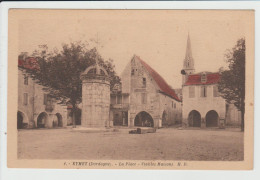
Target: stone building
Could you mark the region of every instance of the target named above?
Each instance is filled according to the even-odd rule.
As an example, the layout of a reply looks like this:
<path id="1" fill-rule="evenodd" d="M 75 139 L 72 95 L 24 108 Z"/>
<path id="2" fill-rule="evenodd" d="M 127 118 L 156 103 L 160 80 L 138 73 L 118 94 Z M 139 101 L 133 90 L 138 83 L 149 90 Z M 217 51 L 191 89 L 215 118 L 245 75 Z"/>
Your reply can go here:
<path id="1" fill-rule="evenodd" d="M 111 95 L 111 104 L 110 119 L 113 120 L 113 126 L 126 126 L 130 127 L 139 126 L 145 126 L 156 127 L 169 126 L 175 124 L 181 123 L 182 116 L 181 113 L 182 109 L 181 105 L 181 101 L 172 89 L 160 75 L 145 62 L 135 55 L 127 65 L 122 73 L 121 78 L 121 86 L 119 85 L 114 89 L 116 89 Z"/>
<path id="2" fill-rule="evenodd" d="M 28 128 L 33 128 L 37 127 L 40 128 L 44 128 L 63 127 L 67 125 L 67 106 L 65 105 L 57 104 L 54 98 L 50 97 L 47 92 L 43 90 L 44 87 L 38 84 L 26 73 L 25 68 L 29 69 L 33 69 L 37 70 L 38 67 L 35 58 L 28 57 L 24 59 L 18 59 L 18 101 L 17 124 L 17 129 Z"/>
<path id="3" fill-rule="evenodd" d="M 233 104 L 227 104 L 225 100 L 219 95 L 218 88 L 218 83 L 221 77 L 217 71 L 216 73 L 208 72 L 195 73 L 194 62 L 191 49 L 190 37 L 188 36 L 186 53 L 183 66 L 183 70 L 181 71 L 183 82 L 182 88 L 183 104 L 182 114 L 183 118 L 183 123 L 185 126 L 198 127 L 217 127 L 225 125 L 239 125 L 241 122 L 241 113 L 237 110 Z"/>

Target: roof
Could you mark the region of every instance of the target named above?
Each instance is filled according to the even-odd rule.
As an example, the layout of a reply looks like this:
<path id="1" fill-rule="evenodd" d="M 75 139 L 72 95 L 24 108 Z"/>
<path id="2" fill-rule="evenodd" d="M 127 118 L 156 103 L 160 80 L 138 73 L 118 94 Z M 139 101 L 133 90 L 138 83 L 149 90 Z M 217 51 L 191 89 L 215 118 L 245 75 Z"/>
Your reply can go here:
<path id="1" fill-rule="evenodd" d="M 18 67 L 19 67 L 31 70 L 39 70 L 39 66 L 37 60 L 33 57 L 29 57 L 24 60 L 22 59 L 18 59 Z"/>
<path id="2" fill-rule="evenodd" d="M 220 77 L 221 77 L 219 73 L 206 73 L 206 82 L 201 82 L 201 77 L 202 73 L 198 73 L 200 74 L 193 74 L 189 75 L 187 80 L 185 84 L 183 85 L 201 85 L 216 84 L 220 81 Z"/>
<path id="3" fill-rule="evenodd" d="M 135 56 L 136 60 L 137 58 L 149 73 L 154 80 L 157 84 L 160 89 L 161 93 L 165 94 L 178 101 L 181 101 L 178 96 L 177 96 L 175 92 L 167 83 L 158 73 L 145 62 L 137 56 Z"/>

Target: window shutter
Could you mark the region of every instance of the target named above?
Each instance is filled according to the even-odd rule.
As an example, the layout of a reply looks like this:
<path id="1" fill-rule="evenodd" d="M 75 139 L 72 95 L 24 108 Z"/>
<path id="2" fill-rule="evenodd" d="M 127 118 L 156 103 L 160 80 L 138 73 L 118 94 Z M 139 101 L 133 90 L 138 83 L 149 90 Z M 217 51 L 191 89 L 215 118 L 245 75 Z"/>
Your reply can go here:
<path id="1" fill-rule="evenodd" d="M 195 96 L 195 86 L 190 86 L 189 89 L 189 96 L 190 98 L 194 98 Z"/>
<path id="2" fill-rule="evenodd" d="M 24 93 L 24 105 L 27 105 L 28 103 L 28 93 Z"/>
<path id="3" fill-rule="evenodd" d="M 146 104 L 147 100 L 147 98 L 146 93 L 142 93 L 141 95 L 141 99 L 142 103 L 141 101 L 142 104 Z"/>
<path id="4" fill-rule="evenodd" d="M 201 97 L 207 97 L 207 87 L 205 86 L 201 86 Z"/>
<path id="5" fill-rule="evenodd" d="M 214 97 L 218 97 L 219 95 L 218 90 L 218 86 L 216 85 L 214 86 L 213 87 L 213 95 Z"/>
<path id="6" fill-rule="evenodd" d="M 146 78 L 143 78 L 143 86 L 145 89 L 146 85 Z"/>
<path id="7" fill-rule="evenodd" d="M 44 100 L 43 104 L 46 105 L 47 105 L 47 94 L 44 94 Z"/>
<path id="8" fill-rule="evenodd" d="M 26 75 L 24 75 L 24 85 L 28 85 L 28 76 Z"/>

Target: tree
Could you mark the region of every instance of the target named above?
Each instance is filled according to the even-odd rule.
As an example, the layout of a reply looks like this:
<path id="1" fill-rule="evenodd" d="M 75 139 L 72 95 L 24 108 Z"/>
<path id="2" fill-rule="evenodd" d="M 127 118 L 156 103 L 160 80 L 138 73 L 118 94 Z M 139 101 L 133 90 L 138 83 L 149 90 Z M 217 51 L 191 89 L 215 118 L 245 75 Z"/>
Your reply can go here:
<path id="1" fill-rule="evenodd" d="M 39 84 L 45 86 L 44 90 L 48 91 L 50 96 L 57 99 L 61 103 L 67 103 L 69 102 L 72 106 L 72 115 L 73 127 L 77 126 L 76 125 L 75 120 L 75 113 L 78 105 L 81 101 L 82 95 L 82 82 L 80 78 L 81 73 L 88 67 L 92 65 L 97 62 L 99 65 L 104 67 L 107 71 L 111 79 L 111 89 L 116 83 L 120 83 L 120 78 L 116 74 L 114 67 L 113 62 L 110 58 L 107 62 L 100 56 L 95 48 L 88 50 L 84 43 L 78 42 L 67 44 L 63 44 L 61 52 L 55 49 L 49 53 L 47 45 L 40 45 L 41 50 L 35 50 L 33 54 L 37 61 L 38 68 L 29 69 L 27 68 L 26 70 L 35 81 Z"/>
<path id="2" fill-rule="evenodd" d="M 223 70 L 222 68 L 221 75 L 221 80 L 219 84 L 219 90 L 221 94 L 221 95 L 227 102 L 228 103 L 233 103 L 241 112 L 241 131 L 244 131 L 244 124 L 245 102 L 245 47 L 245 40 L 246 39 L 242 38 L 237 41 L 237 42 L 235 46 L 225 54 L 226 60 L 228 64 L 229 62 L 228 69 L 229 70 Z"/>

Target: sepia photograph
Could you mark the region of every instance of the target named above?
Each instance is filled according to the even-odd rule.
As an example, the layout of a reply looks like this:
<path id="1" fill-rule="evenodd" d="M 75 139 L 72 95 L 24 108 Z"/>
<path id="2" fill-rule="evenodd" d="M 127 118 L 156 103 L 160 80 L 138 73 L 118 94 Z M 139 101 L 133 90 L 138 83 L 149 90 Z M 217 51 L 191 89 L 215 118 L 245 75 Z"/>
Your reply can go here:
<path id="1" fill-rule="evenodd" d="M 13 83 L 8 83 L 8 167 L 17 168 L 21 167 L 34 168 L 77 168 L 136 169 L 253 169 L 253 140 L 254 68 L 254 10 L 51 10 L 29 9 L 9 9 L 8 60 L 8 81 Z"/>

